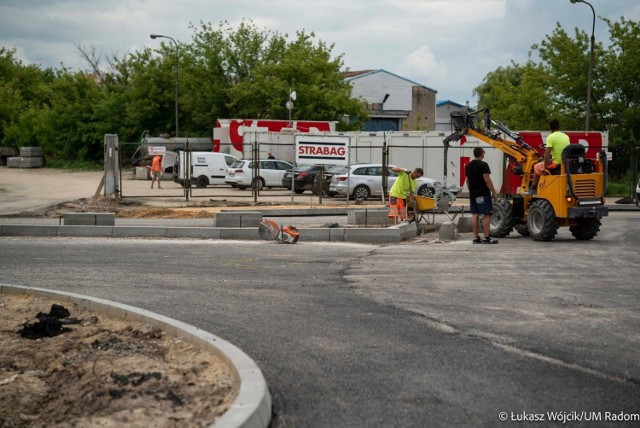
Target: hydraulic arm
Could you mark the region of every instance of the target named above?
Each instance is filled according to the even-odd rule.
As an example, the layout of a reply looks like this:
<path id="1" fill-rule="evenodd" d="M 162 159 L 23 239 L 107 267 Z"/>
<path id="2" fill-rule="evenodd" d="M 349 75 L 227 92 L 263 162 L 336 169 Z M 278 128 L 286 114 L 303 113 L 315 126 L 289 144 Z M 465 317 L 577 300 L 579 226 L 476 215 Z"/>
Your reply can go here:
<path id="1" fill-rule="evenodd" d="M 522 187 L 523 192 L 527 190 L 530 182 L 533 165 L 538 161 L 539 155 L 536 150 L 525 142 L 518 133 L 512 131 L 502 123 L 491 120 L 489 108 L 487 108 L 468 113 L 457 111 L 451 112 L 451 120 L 455 131 L 442 142 L 447 146 L 452 141 L 458 141 L 465 135 L 470 135 L 500 150 L 513 160 L 516 164 L 516 168 L 523 174 Z M 477 126 L 477 114 L 483 112 L 484 122 L 484 128 Z M 491 131 L 491 125 L 498 129 L 495 131 Z M 504 134 L 514 141 L 503 138 Z"/>

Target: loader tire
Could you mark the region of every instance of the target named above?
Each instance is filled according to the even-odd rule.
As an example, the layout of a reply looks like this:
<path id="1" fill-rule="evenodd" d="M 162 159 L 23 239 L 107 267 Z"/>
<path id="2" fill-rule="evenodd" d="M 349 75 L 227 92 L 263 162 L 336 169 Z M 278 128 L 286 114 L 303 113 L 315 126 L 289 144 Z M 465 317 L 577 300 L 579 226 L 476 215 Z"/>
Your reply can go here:
<path id="1" fill-rule="evenodd" d="M 600 218 L 583 218 L 579 219 L 577 224 L 569 228 L 572 234 L 576 239 L 581 240 L 589 240 L 594 238 L 600 230 L 601 222 Z"/>
<path id="2" fill-rule="evenodd" d="M 531 237 L 538 241 L 548 241 L 553 240 L 559 227 L 559 223 L 554 211 L 553 206 L 546 200 L 540 199 L 533 202 L 530 207 L 528 217 L 528 227 Z"/>
<path id="3" fill-rule="evenodd" d="M 517 233 L 518 233 L 523 236 L 530 236 L 530 232 L 528 226 L 525 224 L 516 224 L 514 227 Z"/>
<path id="4" fill-rule="evenodd" d="M 509 235 L 513 229 L 515 222 L 513 216 L 513 207 L 506 198 L 498 198 L 494 203 L 490 226 L 490 236 L 498 238 L 503 238 Z"/>

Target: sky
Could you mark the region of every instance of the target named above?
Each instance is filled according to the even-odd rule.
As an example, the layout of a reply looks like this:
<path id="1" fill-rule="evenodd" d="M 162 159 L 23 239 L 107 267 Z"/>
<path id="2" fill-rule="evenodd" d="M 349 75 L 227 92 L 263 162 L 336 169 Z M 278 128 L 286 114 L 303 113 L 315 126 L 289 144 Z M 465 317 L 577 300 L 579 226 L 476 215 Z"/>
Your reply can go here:
<path id="1" fill-rule="evenodd" d="M 481 83 L 488 72 L 511 63 L 525 63 L 532 45 L 540 42 L 553 32 L 558 22 L 573 37 L 576 27 L 590 35 L 593 21 L 592 9 L 585 3 L 572 3 L 568 0 L 241 0 L 0 0 L 0 47 L 17 50 L 17 56 L 23 63 L 58 68 L 63 65 L 74 70 L 87 70 L 74 45 L 93 46 L 106 56 L 119 56 L 148 47 L 157 48 L 162 39 L 150 40 L 151 33 L 167 35 L 183 43 L 190 43 L 196 28 L 203 22 L 215 25 L 224 20 L 234 27 L 244 19 L 252 21 L 258 28 L 291 35 L 300 30 L 315 33 L 318 39 L 333 45 L 333 56 L 343 55 L 344 66 L 352 71 L 359 70 L 383 69 L 438 91 L 437 100 L 450 100 L 463 104 L 468 100 L 474 105 L 473 89 Z M 608 45 L 608 26 L 599 18 L 640 20 L 640 0 L 589 0 L 596 13 L 595 41 Z"/>

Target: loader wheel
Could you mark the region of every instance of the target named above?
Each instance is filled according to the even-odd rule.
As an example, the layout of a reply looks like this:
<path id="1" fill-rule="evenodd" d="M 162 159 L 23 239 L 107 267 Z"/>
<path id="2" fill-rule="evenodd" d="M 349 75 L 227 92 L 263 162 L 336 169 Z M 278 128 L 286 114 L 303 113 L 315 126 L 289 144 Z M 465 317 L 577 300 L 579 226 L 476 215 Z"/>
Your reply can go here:
<path id="1" fill-rule="evenodd" d="M 500 198 L 495 201 L 493 208 L 493 213 L 491 217 L 490 230 L 490 236 L 499 238 L 503 238 L 509 235 L 513 229 L 514 225 L 513 208 L 509 201 L 504 198 Z"/>
<path id="2" fill-rule="evenodd" d="M 523 236 L 530 236 L 530 232 L 528 226 L 525 224 L 516 224 L 514 227 L 517 233 L 518 233 Z"/>
<path id="3" fill-rule="evenodd" d="M 578 219 L 578 223 L 574 226 L 570 226 L 570 230 L 572 234 L 576 239 L 581 240 L 589 240 L 594 238 L 600 230 L 601 222 L 600 218 L 584 218 Z"/>
<path id="4" fill-rule="evenodd" d="M 533 202 L 530 207 L 528 217 L 528 226 L 531 237 L 538 241 L 549 241 L 553 239 L 557 233 L 559 223 L 552 206 L 548 201 L 541 199 Z"/>

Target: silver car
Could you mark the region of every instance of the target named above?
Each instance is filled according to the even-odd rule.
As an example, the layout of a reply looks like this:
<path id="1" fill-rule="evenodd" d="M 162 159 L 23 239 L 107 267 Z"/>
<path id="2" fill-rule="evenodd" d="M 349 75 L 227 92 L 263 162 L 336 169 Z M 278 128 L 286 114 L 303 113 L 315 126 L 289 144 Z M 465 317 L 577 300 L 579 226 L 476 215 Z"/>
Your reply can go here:
<path id="1" fill-rule="evenodd" d="M 350 175 L 347 171 L 343 174 L 333 176 L 329 189 L 329 191 L 336 194 L 345 195 L 349 194 L 354 199 L 367 199 L 372 196 L 380 196 L 382 193 L 382 164 L 358 164 L 350 166 Z M 419 177 L 416 194 L 423 196 L 433 197 L 436 193 L 436 190 L 442 187 L 441 183 L 433 179 L 426 177 Z M 398 175 L 397 173 L 392 171 L 393 165 L 388 165 L 388 185 L 387 190 L 390 190 Z"/>
<path id="2" fill-rule="evenodd" d="M 272 160 L 260 160 L 258 164 L 258 174 L 256 184 L 256 190 L 260 190 L 265 187 L 282 187 L 282 179 L 287 170 L 291 170 L 294 166 L 288 162 L 279 160 Z M 233 187 L 236 187 L 242 190 L 252 186 L 252 170 L 254 166 L 254 162 L 249 160 L 239 160 L 231 165 L 227 170 L 225 182 Z"/>

